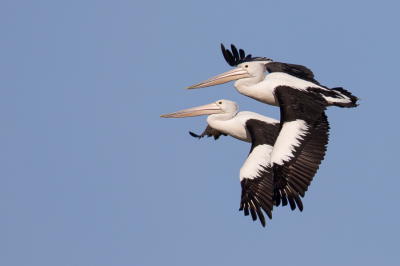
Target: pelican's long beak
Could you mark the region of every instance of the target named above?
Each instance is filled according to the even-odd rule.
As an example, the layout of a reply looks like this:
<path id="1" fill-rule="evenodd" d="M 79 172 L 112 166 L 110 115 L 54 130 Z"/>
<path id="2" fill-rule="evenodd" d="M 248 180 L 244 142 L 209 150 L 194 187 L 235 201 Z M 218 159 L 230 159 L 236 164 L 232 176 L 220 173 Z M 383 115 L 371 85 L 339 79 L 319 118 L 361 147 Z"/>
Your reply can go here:
<path id="1" fill-rule="evenodd" d="M 192 86 L 185 88 L 188 89 L 195 89 L 200 88 L 217 85 L 225 83 L 230 81 L 239 79 L 252 77 L 248 72 L 240 67 L 237 68 L 219 75 L 199 83 Z"/>
<path id="2" fill-rule="evenodd" d="M 168 114 L 162 115 L 159 116 L 161 117 L 172 118 L 176 118 L 191 117 L 204 115 L 211 114 L 215 114 L 224 113 L 220 107 L 220 106 L 215 103 L 210 103 L 212 104 L 209 104 L 180 111 Z"/>

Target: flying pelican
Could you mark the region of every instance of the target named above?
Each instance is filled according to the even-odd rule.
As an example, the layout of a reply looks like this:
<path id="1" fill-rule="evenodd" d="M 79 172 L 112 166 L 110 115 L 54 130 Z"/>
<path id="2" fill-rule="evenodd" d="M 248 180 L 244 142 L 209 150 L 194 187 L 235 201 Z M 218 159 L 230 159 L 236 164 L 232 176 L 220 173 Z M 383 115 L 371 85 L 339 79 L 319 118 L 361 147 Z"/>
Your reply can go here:
<path id="1" fill-rule="evenodd" d="M 304 195 L 305 187 L 300 185 L 303 182 L 311 181 L 325 153 L 325 149 L 310 149 L 307 153 L 308 158 L 299 158 L 298 154 L 304 150 L 305 144 L 312 137 L 316 145 L 323 147 L 323 143 L 327 141 L 329 126 L 324 111 L 328 106 L 349 107 L 356 107 L 358 98 L 342 88 L 327 88 L 314 79 L 314 73 L 304 66 L 277 62 L 265 57 L 259 57 L 245 56 L 245 52 L 240 48 L 239 53 L 235 46 L 231 45 L 232 53 L 221 44 L 222 53 L 228 64 L 237 68 L 189 87 L 186 89 L 196 89 L 220 84 L 236 80 L 234 85 L 238 92 L 249 97 L 264 103 L 280 107 L 281 118 L 280 123 L 280 130 L 275 145 L 276 146 L 271 155 L 271 162 L 273 166 L 274 180 L 277 184 L 274 189 L 274 196 L 279 206 L 281 198 L 285 202 L 284 195 L 288 195 L 288 200 L 292 202 L 296 194 Z M 314 135 L 321 136 L 320 144 Z M 265 75 L 268 70 L 269 74 Z"/>
<path id="2" fill-rule="evenodd" d="M 254 222 L 259 217 L 261 223 L 265 228 L 265 219 L 261 209 L 263 209 L 269 218 L 272 219 L 272 210 L 275 203 L 273 196 L 275 187 L 280 185 L 281 180 L 273 178 L 270 156 L 273 149 L 278 147 L 274 145 L 278 134 L 280 125 L 278 120 L 255 113 L 246 111 L 238 112 L 238 107 L 236 103 L 228 100 L 219 100 L 210 104 L 163 115 L 160 117 L 174 118 L 191 117 L 195 116 L 208 115 L 207 121 L 208 125 L 206 129 L 200 136 L 191 132 L 192 136 L 200 138 L 206 136 L 213 136 L 217 139 L 222 135 L 229 135 L 239 140 L 252 143 L 249 155 L 244 164 L 240 170 L 240 179 L 242 190 L 240 206 L 239 211 L 244 210 L 245 216 L 249 215 L 249 209 Z M 318 164 L 315 170 L 314 175 L 326 151 L 326 145 L 328 141 L 328 134 L 314 135 L 305 140 L 304 146 L 303 150 L 299 152 L 297 160 L 311 160 Z M 303 209 L 303 204 L 297 192 L 295 193 L 286 189 L 280 189 L 283 205 L 287 205 L 287 198 L 293 211 L 296 207 L 296 202 L 301 212 Z M 301 186 L 303 192 L 307 190 L 311 180 L 300 180 L 299 184 L 294 183 L 289 179 L 289 183 L 296 187 Z M 307 155 L 315 148 L 319 153 L 323 153 L 322 158 L 312 158 Z M 317 126 L 325 127 L 328 122 L 321 120 Z M 304 197 L 304 193 L 300 195 Z"/>

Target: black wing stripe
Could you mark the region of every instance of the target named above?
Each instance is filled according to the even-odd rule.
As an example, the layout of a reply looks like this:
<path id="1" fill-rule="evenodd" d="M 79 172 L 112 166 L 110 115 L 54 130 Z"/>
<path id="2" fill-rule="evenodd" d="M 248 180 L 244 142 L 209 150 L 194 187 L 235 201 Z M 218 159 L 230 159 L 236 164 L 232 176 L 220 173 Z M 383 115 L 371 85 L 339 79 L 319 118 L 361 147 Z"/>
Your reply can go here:
<path id="1" fill-rule="evenodd" d="M 270 154 L 265 154 L 265 164 L 261 165 L 254 164 L 254 176 L 241 176 L 241 182 L 242 192 L 240 206 L 239 210 L 244 210 L 244 216 L 251 214 L 253 220 L 259 218 L 262 225 L 265 227 L 265 218 L 262 211 L 264 211 L 271 220 L 272 216 L 272 211 L 274 203 L 272 199 L 273 195 L 272 172 L 270 164 Z M 271 150 L 279 131 L 279 123 L 270 124 L 256 119 L 250 119 L 246 121 L 246 127 L 250 134 L 252 141 L 252 146 L 250 150 L 249 157 L 250 159 L 254 149 L 258 149 L 259 148 L 267 150 Z M 251 169 L 253 168 L 251 161 L 245 163 L 245 165 Z"/>
<path id="2" fill-rule="evenodd" d="M 299 157 L 298 162 L 302 163 L 305 167 L 306 167 L 310 169 L 312 169 L 317 166 L 318 166 L 318 163 L 315 163 L 315 159 L 308 157 L 305 156 L 300 158 Z"/>
<path id="3" fill-rule="evenodd" d="M 257 215 L 255 209 L 256 209 L 252 200 L 250 200 L 250 211 L 253 221 L 257 220 Z"/>
<path id="4" fill-rule="evenodd" d="M 261 207 L 270 219 L 272 218 L 272 211 L 273 207 L 272 200 L 273 193 L 272 180 L 272 173 L 270 171 L 265 173 L 259 177 L 255 179 L 245 179 L 241 181 L 242 189 L 242 196 L 239 210 L 245 210 L 245 216 L 250 215 L 246 210 L 247 206 L 249 208 L 252 215 L 254 221 L 254 217 L 253 214 L 257 213 L 258 214 L 257 210 L 257 206 Z M 265 227 L 265 220 L 264 216 L 258 215 L 263 226 Z M 252 213 L 252 210 L 257 212 Z M 256 207 L 254 209 L 253 205 Z M 267 177 L 268 179 L 263 178 Z"/>
<path id="5" fill-rule="evenodd" d="M 291 208 L 293 211 L 296 207 L 296 204 L 293 198 L 289 197 L 288 200 Z"/>
<path id="6" fill-rule="evenodd" d="M 292 64 L 277 62 L 271 62 L 266 65 L 266 68 L 269 73 L 280 72 L 285 73 L 303 80 L 311 82 L 317 85 L 320 85 L 320 83 L 314 79 L 314 75 L 312 71 L 306 67 L 305 66 Z"/>
<path id="7" fill-rule="evenodd" d="M 298 194 L 297 193 L 293 193 L 293 196 L 292 196 L 296 202 L 297 205 L 302 212 L 303 209 L 303 204 Z M 291 209 L 293 210 L 295 209 L 295 205 L 294 208 Z"/>
<path id="8" fill-rule="evenodd" d="M 244 215 L 247 216 L 249 215 L 249 210 L 247 204 L 243 207 L 245 207 L 244 210 Z"/>
<path id="9" fill-rule="evenodd" d="M 323 156 L 325 152 L 322 150 L 318 150 L 314 149 L 313 152 L 313 153 L 308 152 L 304 151 L 303 150 L 303 154 L 309 158 L 318 159 L 319 159 L 321 155 Z"/>
<path id="10" fill-rule="evenodd" d="M 296 187 L 297 187 L 303 191 L 307 191 L 308 189 L 309 184 L 310 186 L 310 182 L 309 180 L 305 180 L 303 177 L 293 174 L 293 181 L 292 179 L 290 183 L 296 185 Z"/>
<path id="11" fill-rule="evenodd" d="M 283 196 L 282 197 L 282 205 L 285 206 L 288 204 L 287 197 L 285 196 L 287 193 L 283 188 L 283 191 L 285 195 Z"/>
<path id="12" fill-rule="evenodd" d="M 296 173 L 292 172 L 290 172 L 286 174 L 291 174 L 294 178 L 289 181 L 294 182 L 304 190 L 306 191 L 308 187 L 309 186 L 311 181 L 307 179 L 305 179 L 302 175 L 297 172 Z"/>
<path id="13" fill-rule="evenodd" d="M 254 197 L 258 198 L 260 202 L 260 204 L 264 205 L 267 209 L 272 209 L 273 205 L 271 201 L 268 199 L 271 199 L 273 194 L 271 193 L 266 193 L 260 194 L 257 192 L 253 190 L 251 191 L 254 193 Z M 266 188 L 264 186 L 263 190 L 271 190 L 272 193 L 272 187 Z"/>
<path id="14" fill-rule="evenodd" d="M 296 182 L 298 180 L 292 180 L 289 182 L 292 187 L 303 197 L 304 197 L 305 193 L 305 192 L 307 189 L 308 188 L 304 188 Z"/>
<path id="15" fill-rule="evenodd" d="M 262 225 L 265 225 L 266 224 L 264 215 L 263 214 L 260 207 L 261 204 L 257 204 L 256 207 L 256 211 Z M 256 196 L 255 199 L 257 200 Z"/>
<path id="16" fill-rule="evenodd" d="M 281 190 L 287 186 L 297 192 L 304 197 L 304 192 L 308 190 L 308 187 L 312 180 L 319 167 L 319 164 L 311 163 L 307 163 L 310 159 L 305 156 L 300 152 L 300 157 L 294 159 L 290 164 L 292 165 L 274 166 L 274 170 L 279 174 L 279 168 L 288 168 L 284 171 L 280 172 L 291 181 L 285 183 L 286 179 L 281 178 L 281 182 L 277 183 L 274 188 L 274 190 Z M 289 201 L 292 196 L 296 202 L 300 210 L 302 210 L 302 204 L 300 198 L 296 198 L 298 197 L 297 193 L 291 193 L 290 195 L 286 193 L 286 195 L 289 199 Z M 303 148 L 303 150 L 308 150 L 307 140 L 306 138 L 306 143 Z M 280 193 L 276 193 L 275 191 L 274 198 L 282 194 Z M 320 145 L 327 145 L 327 137 L 325 141 Z M 321 162 L 323 158 L 321 155 L 319 162 Z M 315 130 L 318 134 L 318 125 Z M 327 131 L 323 130 L 322 133 L 327 133 Z M 312 134 L 311 137 L 310 142 L 312 142 Z"/>
<path id="17" fill-rule="evenodd" d="M 298 169 L 303 175 L 303 173 L 312 175 L 314 171 L 309 169 L 307 165 L 303 165 L 301 162 L 297 162 L 296 165 L 296 169 Z M 288 168 L 287 174 L 291 173 L 290 172 L 290 171 Z"/>
<path id="18" fill-rule="evenodd" d="M 260 198 L 260 202 L 259 200 L 260 205 L 264 210 L 267 214 L 268 217 L 272 218 L 272 214 L 271 209 L 272 211 L 273 205 L 269 202 L 270 203 L 265 203 L 266 200 Z M 270 197 L 272 198 L 272 194 Z M 255 198 L 259 199 L 258 197 Z"/>
<path id="19" fill-rule="evenodd" d="M 264 205 L 269 209 L 272 209 L 273 205 L 271 201 L 269 200 L 271 199 L 273 194 L 271 193 L 265 193 L 263 194 L 255 192 L 254 194 L 261 202 Z M 272 191 L 272 187 L 268 188 L 262 188 L 265 190 L 267 189 Z"/>
<path id="20" fill-rule="evenodd" d="M 292 155 L 288 161 L 283 161 L 283 164 L 274 164 L 273 168 L 274 176 L 274 194 L 273 198 L 276 202 L 277 207 L 281 201 L 283 205 L 288 201 L 293 211 L 296 206 L 292 203 L 296 203 L 300 211 L 304 208 L 299 195 L 303 197 L 308 189 L 314 176 L 319 168 L 320 163 L 324 158 L 329 136 L 329 124 L 326 116 L 324 112 L 326 108 L 327 104 L 323 97 L 311 92 L 301 91 L 285 86 L 281 86 L 275 89 L 275 94 L 278 99 L 281 110 L 281 130 L 284 123 L 299 120 L 304 121 L 307 125 L 307 129 L 304 135 L 298 140 L 300 144 L 297 146 L 293 146 Z M 309 78 L 313 77 L 310 72 Z"/>

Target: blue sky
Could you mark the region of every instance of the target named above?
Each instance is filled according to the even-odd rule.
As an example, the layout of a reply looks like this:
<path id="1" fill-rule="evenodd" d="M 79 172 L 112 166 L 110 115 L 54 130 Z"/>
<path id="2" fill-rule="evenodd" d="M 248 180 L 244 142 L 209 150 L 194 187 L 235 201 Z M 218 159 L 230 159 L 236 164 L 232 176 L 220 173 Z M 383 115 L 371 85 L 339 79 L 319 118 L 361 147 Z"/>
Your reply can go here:
<path id="1" fill-rule="evenodd" d="M 400 56 L 399 1 L 338 1 L 327 3 L 319 1 L 233 1 L 64 1 L 2 1 L 0 8 L 0 265 L 243 265 L 247 264 L 350 265 L 399 265 L 400 213 L 397 209 L 399 180 L 397 171 L 399 143 L 398 100 L 400 96 L 397 84 Z M 276 61 L 306 65 L 313 71 L 318 81 L 329 87 L 343 87 L 362 99 L 359 107 L 351 109 L 331 108 L 326 112 L 332 129 L 327 154 L 304 199 L 304 212 L 277 207 L 265 228 L 238 211 L 240 200 L 239 170 L 247 156 L 251 145 L 229 138 L 195 140 L 187 131 L 200 133 L 206 128 L 206 117 L 179 119 L 161 119 L 159 115 L 224 99 L 235 101 L 241 110 L 253 111 L 279 120 L 279 108 L 265 105 L 239 94 L 230 83 L 215 87 L 186 91 L 186 87 L 231 69 L 222 56 L 219 43 L 233 44 L 256 56 L 266 56 Z"/>

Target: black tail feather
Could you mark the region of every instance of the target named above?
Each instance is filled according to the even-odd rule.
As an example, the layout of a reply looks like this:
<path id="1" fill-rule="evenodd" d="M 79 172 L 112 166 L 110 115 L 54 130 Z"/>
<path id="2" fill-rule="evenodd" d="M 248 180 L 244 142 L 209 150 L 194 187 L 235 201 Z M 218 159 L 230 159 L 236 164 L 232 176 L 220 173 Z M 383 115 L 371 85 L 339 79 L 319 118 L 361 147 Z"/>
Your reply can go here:
<path id="1" fill-rule="evenodd" d="M 346 96 L 350 98 L 351 102 L 352 103 L 334 103 L 335 107 L 336 106 L 344 108 L 343 107 L 349 108 L 354 107 L 356 107 L 360 104 L 357 104 L 357 101 L 360 100 L 362 100 L 353 95 L 348 91 L 344 89 L 341 87 L 336 87 L 331 89 L 337 91 Z"/>

